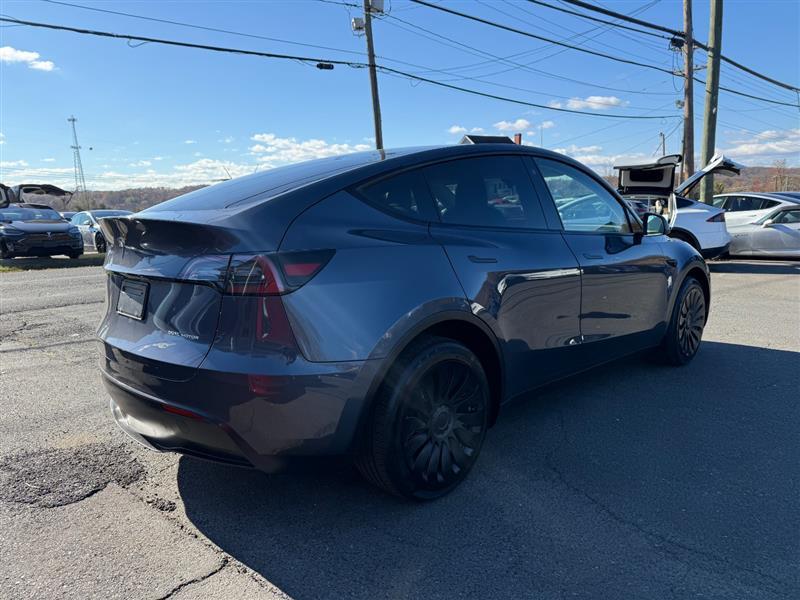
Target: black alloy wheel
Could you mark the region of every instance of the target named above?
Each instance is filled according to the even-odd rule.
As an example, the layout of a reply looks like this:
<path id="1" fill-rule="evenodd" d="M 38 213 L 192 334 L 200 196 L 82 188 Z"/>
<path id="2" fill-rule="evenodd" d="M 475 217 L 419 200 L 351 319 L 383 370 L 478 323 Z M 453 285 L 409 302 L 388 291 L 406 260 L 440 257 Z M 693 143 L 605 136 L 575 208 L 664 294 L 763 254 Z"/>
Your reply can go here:
<path id="1" fill-rule="evenodd" d="M 681 352 L 686 356 L 692 356 L 698 351 L 705 321 L 705 301 L 702 290 L 697 286 L 691 286 L 683 297 L 680 308 L 677 330 L 679 344 Z"/>
<path id="2" fill-rule="evenodd" d="M 356 461 L 359 471 L 373 484 L 393 494 L 414 500 L 431 500 L 447 494 L 464 479 L 476 462 L 488 428 L 491 402 L 488 381 L 480 361 L 467 347 L 454 340 L 430 336 L 412 343 L 400 356 L 390 370 L 375 399 L 361 450 Z"/>
<path id="3" fill-rule="evenodd" d="M 668 364 L 679 366 L 689 363 L 695 356 L 700 346 L 707 315 L 705 294 L 699 282 L 693 277 L 687 277 L 680 289 L 676 299 L 671 320 L 657 355 L 662 360 Z"/>
<path id="4" fill-rule="evenodd" d="M 106 242 L 104 237 L 102 234 L 98 234 L 95 238 L 95 245 L 97 253 L 104 254 L 106 251 Z"/>
<path id="5" fill-rule="evenodd" d="M 474 463 L 485 432 L 486 414 L 486 404 L 483 400 L 481 382 L 473 370 L 463 362 L 453 361 L 443 361 L 429 369 L 403 406 L 400 415 L 402 448 L 406 466 L 421 484 L 435 488 L 449 486 L 458 478 L 460 473 L 470 469 Z"/>

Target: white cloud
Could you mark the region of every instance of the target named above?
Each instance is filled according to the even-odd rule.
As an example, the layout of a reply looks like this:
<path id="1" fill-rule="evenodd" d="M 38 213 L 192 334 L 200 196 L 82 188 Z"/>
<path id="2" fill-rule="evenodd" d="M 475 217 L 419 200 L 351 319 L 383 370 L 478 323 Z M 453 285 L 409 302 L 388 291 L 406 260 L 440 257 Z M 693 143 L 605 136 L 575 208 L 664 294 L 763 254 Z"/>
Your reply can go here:
<path id="1" fill-rule="evenodd" d="M 360 151 L 370 150 L 371 146 L 365 144 L 331 143 L 321 139 L 298 140 L 294 138 L 281 138 L 271 132 L 252 135 L 251 140 L 258 142 L 249 148 L 251 154 L 255 155 L 257 161 L 267 168 L 295 162 L 344 154 Z"/>
<path id="2" fill-rule="evenodd" d="M 195 144 L 197 143 L 196 140 L 190 139 L 188 139 L 184 141 L 184 144 Z"/>
<path id="3" fill-rule="evenodd" d="M 449 133 L 453 135 L 463 134 L 467 132 L 466 128 L 460 125 L 453 125 L 446 131 Z"/>
<path id="4" fill-rule="evenodd" d="M 223 138 L 218 140 L 220 142 L 225 144 L 229 144 L 233 142 L 235 138 L 231 136 L 227 136 Z"/>
<path id="5" fill-rule="evenodd" d="M 95 190 L 116 190 L 141 187 L 177 187 L 209 184 L 230 177 L 237 177 L 289 163 L 371 149 L 368 144 L 330 143 L 320 139 L 298 140 L 294 138 L 282 138 L 270 133 L 262 133 L 251 136 L 255 143 L 245 162 L 236 162 L 202 157 L 183 164 L 160 163 L 157 168 L 151 168 L 150 160 L 155 161 L 157 157 L 132 163 L 139 166 L 122 169 L 104 164 L 87 178 L 87 188 Z M 23 159 L 1 163 L 0 180 L 27 181 L 33 183 L 49 183 L 70 189 L 74 182 L 72 165 L 59 167 L 54 164 L 36 168 L 29 166 Z"/>
<path id="6" fill-rule="evenodd" d="M 551 120 L 547 120 L 542 122 L 539 126 L 540 129 L 550 129 L 556 126 L 555 122 Z"/>
<path id="7" fill-rule="evenodd" d="M 197 151 L 195 152 L 194 152 L 193 156 L 198 157 L 204 156 L 202 155 L 204 154 L 198 151 Z"/>
<path id="8" fill-rule="evenodd" d="M 30 69 L 45 71 L 51 71 L 55 69 L 55 64 L 51 61 L 40 60 L 40 54 L 36 52 L 20 50 L 14 48 L 10 46 L 4 46 L 0 48 L 0 62 L 5 63 L 21 63 L 26 64 Z"/>
<path id="9" fill-rule="evenodd" d="M 44 158 L 40 160 L 43 162 L 49 162 L 47 163 L 55 162 L 56 159 L 54 158 Z"/>
<path id="10" fill-rule="evenodd" d="M 548 102 L 548 106 L 552 108 L 562 108 L 563 104 L 559 101 L 553 100 Z"/>
<path id="11" fill-rule="evenodd" d="M 160 161 L 164 160 L 165 157 L 161 156 L 156 156 L 151 158 L 153 159 L 151 160 L 156 161 Z"/>
<path id="12" fill-rule="evenodd" d="M 0 134 L 0 145 L 5 144 L 5 136 L 1 131 Z"/>
<path id="13" fill-rule="evenodd" d="M 36 60 L 38 61 L 33 61 L 29 64 L 29 68 L 36 70 L 46 71 L 48 72 L 54 70 L 55 66 L 52 61 L 40 61 Z"/>
<path id="14" fill-rule="evenodd" d="M 615 107 L 625 106 L 629 103 L 615 96 L 597 96 L 593 95 L 582 99 L 577 97 L 569 99 L 566 106 L 571 109 L 609 110 Z"/>
<path id="15" fill-rule="evenodd" d="M 598 153 L 602 151 L 602 146 L 596 145 L 582 146 L 578 146 L 573 144 L 563 148 L 555 148 L 554 151 L 559 153 L 568 155 L 583 154 L 587 154 Z"/>
<path id="16" fill-rule="evenodd" d="M 145 160 L 138 160 L 140 161 L 133 162 L 128 165 L 130 167 L 145 167 L 150 166 L 152 165 L 151 161 Z"/>
<path id="17" fill-rule="evenodd" d="M 474 127 L 470 129 L 470 133 L 479 134 L 484 133 L 485 130 L 481 127 Z"/>
<path id="18" fill-rule="evenodd" d="M 724 148 L 723 152 L 735 160 L 740 160 L 745 163 L 754 164 L 767 164 L 778 158 L 787 158 L 790 163 L 794 165 L 800 163 L 800 128 L 783 130 L 766 130 L 741 139 L 733 140 L 730 147 Z"/>
<path id="19" fill-rule="evenodd" d="M 519 131 L 527 129 L 530 127 L 531 123 L 527 120 L 523 118 L 519 118 L 514 121 L 506 121 L 504 120 L 493 124 L 495 128 L 501 131 Z"/>

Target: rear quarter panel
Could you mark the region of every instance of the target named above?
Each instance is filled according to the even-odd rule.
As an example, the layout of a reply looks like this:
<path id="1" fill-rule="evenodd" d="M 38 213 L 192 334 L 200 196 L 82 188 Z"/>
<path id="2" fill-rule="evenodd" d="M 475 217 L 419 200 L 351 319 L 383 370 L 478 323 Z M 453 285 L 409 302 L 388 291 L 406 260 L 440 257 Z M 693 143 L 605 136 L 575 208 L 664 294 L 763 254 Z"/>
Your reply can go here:
<path id="1" fill-rule="evenodd" d="M 366 204 L 346 191 L 340 191 L 307 210 L 293 222 L 280 246 L 281 251 L 330 248 L 337 250 L 329 264 L 305 286 L 284 297 L 284 304 L 297 341 L 305 357 L 312 362 L 345 361 L 384 358 L 416 324 L 436 313 L 455 310 L 469 313 L 469 305 L 444 251 L 429 233 L 427 224 L 408 221 L 391 216 Z"/>

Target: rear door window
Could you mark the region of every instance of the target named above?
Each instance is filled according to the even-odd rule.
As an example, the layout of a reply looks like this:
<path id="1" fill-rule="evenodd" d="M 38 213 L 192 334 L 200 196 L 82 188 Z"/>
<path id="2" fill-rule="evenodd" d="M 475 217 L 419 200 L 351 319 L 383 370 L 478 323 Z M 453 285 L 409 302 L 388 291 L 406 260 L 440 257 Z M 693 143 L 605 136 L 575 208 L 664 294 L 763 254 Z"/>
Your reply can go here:
<path id="1" fill-rule="evenodd" d="M 443 223 L 472 226 L 483 226 L 517 228 L 547 228 L 544 215 L 527 168 L 520 156 L 487 156 L 456 160 L 432 165 L 423 169 L 436 208 Z"/>
<path id="2" fill-rule="evenodd" d="M 429 193 L 424 178 L 419 170 L 415 169 L 369 183 L 357 189 L 357 193 L 369 203 L 384 211 L 403 217 L 428 221 L 437 219 L 431 205 Z"/>

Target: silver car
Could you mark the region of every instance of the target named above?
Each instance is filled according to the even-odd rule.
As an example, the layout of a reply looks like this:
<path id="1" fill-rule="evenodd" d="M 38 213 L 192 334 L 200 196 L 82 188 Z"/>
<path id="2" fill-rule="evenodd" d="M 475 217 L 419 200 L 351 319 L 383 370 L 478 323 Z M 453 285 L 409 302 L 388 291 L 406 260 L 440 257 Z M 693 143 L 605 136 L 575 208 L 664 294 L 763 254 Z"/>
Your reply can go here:
<path id="1" fill-rule="evenodd" d="M 99 226 L 99 220 L 103 218 L 123 216 L 133 214 L 131 211 L 121 210 L 112 210 L 102 209 L 98 210 L 83 211 L 76 213 L 71 217 L 70 222 L 80 230 L 83 240 L 85 250 L 94 250 L 103 255 L 106 251 L 106 241 L 102 232 Z"/>
<path id="2" fill-rule="evenodd" d="M 729 230 L 732 239 L 728 254 L 733 256 L 740 255 L 747 255 L 793 257 L 800 257 L 800 204 L 788 204 L 774 209 L 760 219 L 751 223 L 729 226 Z"/>

